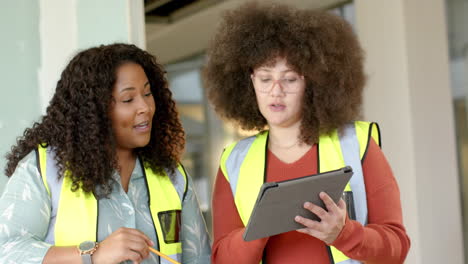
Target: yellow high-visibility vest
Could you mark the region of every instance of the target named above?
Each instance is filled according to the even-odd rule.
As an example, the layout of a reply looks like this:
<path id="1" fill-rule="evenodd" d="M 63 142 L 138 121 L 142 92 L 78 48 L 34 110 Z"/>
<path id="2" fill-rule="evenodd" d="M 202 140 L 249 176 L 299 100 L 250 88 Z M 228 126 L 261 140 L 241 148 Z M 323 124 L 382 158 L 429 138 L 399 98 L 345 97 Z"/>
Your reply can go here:
<path id="1" fill-rule="evenodd" d="M 50 228 L 48 232 L 54 232 L 54 242 L 56 246 L 69 246 L 78 245 L 84 241 L 97 241 L 98 203 L 93 193 L 85 193 L 81 188 L 74 192 L 71 191 L 72 181 L 68 175 L 70 171 L 65 171 L 65 176 L 56 181 L 58 175 L 55 161 L 52 157 L 54 154 L 52 150 L 39 145 L 37 152 L 39 169 L 45 186 L 52 200 L 57 200 L 57 212 L 55 225 Z M 148 189 L 149 207 L 157 236 L 159 251 L 180 262 L 182 255 L 182 245 L 179 237 L 182 202 L 187 189 L 187 177 L 184 169 L 180 164 L 172 176 L 168 176 L 169 172 L 165 171 L 161 174 L 157 174 L 150 168 L 141 164 L 144 171 Z"/>
<path id="2" fill-rule="evenodd" d="M 339 169 L 348 165 L 353 167 L 353 175 L 350 181 L 347 185 L 345 191 L 350 191 L 354 190 L 355 202 L 354 202 L 358 217 L 358 221 L 365 226 L 367 223 L 367 205 L 365 191 L 365 186 L 362 173 L 361 161 L 364 159 L 369 143 L 372 137 L 380 146 L 380 137 L 378 125 L 375 123 L 357 121 L 347 126 L 341 133 L 336 130 L 329 134 L 323 135 L 319 137 L 317 161 L 319 174 L 320 173 Z M 267 146 L 268 132 L 267 130 L 256 135 L 232 144 L 227 147 L 222 154 L 220 167 L 223 173 L 230 185 L 238 212 L 245 226 L 247 225 L 260 189 L 265 180 L 265 159 Z M 330 247 L 331 258 L 332 263 L 348 264 L 349 263 L 361 263 L 350 259 L 334 247 Z M 353 150 L 355 153 L 356 161 L 349 161 L 349 156 L 353 156 Z M 356 143 L 355 150 L 351 148 L 354 141 Z"/>

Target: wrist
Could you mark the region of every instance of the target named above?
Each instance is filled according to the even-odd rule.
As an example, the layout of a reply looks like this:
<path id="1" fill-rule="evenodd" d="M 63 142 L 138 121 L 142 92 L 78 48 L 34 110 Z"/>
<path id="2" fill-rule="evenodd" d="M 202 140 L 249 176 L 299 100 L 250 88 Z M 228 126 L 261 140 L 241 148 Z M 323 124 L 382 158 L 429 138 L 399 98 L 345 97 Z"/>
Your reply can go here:
<path id="1" fill-rule="evenodd" d="M 102 259 L 103 257 L 101 253 L 103 253 L 100 247 L 91 255 L 92 264 L 97 264 L 108 263 L 107 261 L 103 261 Z"/>
<path id="2" fill-rule="evenodd" d="M 81 258 L 83 264 L 93 264 L 93 260 L 92 257 L 94 253 L 95 253 L 99 246 L 99 243 L 92 241 L 83 241 L 78 247 L 78 248 Z"/>

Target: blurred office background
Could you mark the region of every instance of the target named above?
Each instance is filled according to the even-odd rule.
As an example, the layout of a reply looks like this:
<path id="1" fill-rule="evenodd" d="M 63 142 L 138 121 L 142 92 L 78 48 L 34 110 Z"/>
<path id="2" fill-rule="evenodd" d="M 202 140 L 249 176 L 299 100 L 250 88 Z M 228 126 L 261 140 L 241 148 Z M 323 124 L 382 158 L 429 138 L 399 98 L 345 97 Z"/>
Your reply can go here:
<path id="1" fill-rule="evenodd" d="M 368 75 L 364 104 L 364 115 L 367 120 L 378 121 L 382 129 L 383 149 L 391 164 L 400 187 L 405 225 L 413 243 L 406 263 L 468 263 L 468 234 L 468 0 L 359 0 L 351 1 L 329 0 L 290 0 L 282 1 L 301 8 L 322 8 L 342 16 L 352 23 L 366 52 L 366 71 Z M 1 36 L 0 63 L 1 97 L 0 112 L 0 194 L 7 180 L 3 173 L 5 162 L 4 155 L 22 132 L 43 114 L 52 94 L 61 71 L 76 51 L 95 45 L 117 42 L 133 43 L 153 53 L 166 68 L 171 86 L 187 136 L 187 144 L 183 162 L 194 180 L 207 224 L 211 227 L 211 194 L 221 152 L 226 144 L 249 134 L 219 120 L 208 103 L 200 75 L 205 59 L 205 51 L 224 10 L 234 7 L 247 0 L 26 0 L 6 1 L 0 2 L 0 32 Z"/>

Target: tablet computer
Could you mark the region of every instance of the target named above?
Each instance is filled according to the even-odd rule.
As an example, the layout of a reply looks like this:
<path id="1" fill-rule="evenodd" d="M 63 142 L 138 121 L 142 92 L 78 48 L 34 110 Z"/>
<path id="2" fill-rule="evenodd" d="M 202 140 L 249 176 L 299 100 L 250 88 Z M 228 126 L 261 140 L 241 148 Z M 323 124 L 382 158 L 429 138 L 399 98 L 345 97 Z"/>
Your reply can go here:
<path id="1" fill-rule="evenodd" d="M 345 188 L 353 173 L 351 167 L 348 166 L 341 169 L 279 182 L 268 182 L 263 184 L 260 190 L 249 221 L 243 236 L 245 241 L 249 241 L 303 228 L 305 227 L 294 220 L 295 216 L 299 215 L 309 219 L 319 220 L 318 216 L 303 208 L 303 204 L 308 201 L 325 208 L 323 201 L 319 198 L 319 193 L 324 191 L 337 203 L 342 196 Z"/>

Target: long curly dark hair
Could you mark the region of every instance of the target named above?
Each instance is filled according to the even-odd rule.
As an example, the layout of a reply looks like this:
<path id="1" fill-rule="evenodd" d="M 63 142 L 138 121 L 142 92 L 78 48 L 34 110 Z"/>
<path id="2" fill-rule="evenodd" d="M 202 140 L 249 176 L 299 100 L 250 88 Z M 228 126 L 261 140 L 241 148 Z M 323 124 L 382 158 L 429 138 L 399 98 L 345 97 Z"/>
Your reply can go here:
<path id="1" fill-rule="evenodd" d="M 27 128 L 22 136 L 18 140 L 6 157 L 8 161 L 5 171 L 7 176 L 11 176 L 15 170 L 19 161 L 41 144 L 50 147 L 54 150 L 60 178 L 68 170 L 73 183 L 71 190 L 75 191 L 80 188 L 86 192 L 95 192 L 97 185 L 107 195 L 112 191 L 110 181 L 113 172 L 117 167 L 117 163 L 115 150 L 116 146 L 110 119 L 108 115 L 112 98 L 112 92 L 116 79 L 116 71 L 119 66 L 128 62 L 139 64 L 144 70 L 148 78 L 156 107 L 152 122 L 151 139 L 147 146 L 135 149 L 136 154 L 152 169 L 156 172 L 161 172 L 164 167 L 174 172 L 185 144 L 184 132 L 178 117 L 175 104 L 161 65 L 156 61 L 155 57 L 133 45 L 125 44 L 113 44 L 95 47 L 79 52 L 70 62 L 62 73 L 57 85 L 55 93 L 47 109 L 46 115 L 39 122 L 35 122 L 31 128 Z"/>
<path id="2" fill-rule="evenodd" d="M 246 130 L 264 130 L 268 123 L 259 111 L 253 86 L 250 76 L 254 69 L 260 66 L 273 64 L 278 57 L 283 57 L 294 70 L 305 76 L 306 88 L 303 100 L 301 131 L 301 141 L 311 144 L 317 142 L 320 135 L 342 127 L 346 123 L 359 118 L 361 113 L 362 91 L 365 84 L 365 76 L 363 70 L 363 52 L 350 25 L 339 17 L 323 11 L 315 10 L 300 10 L 282 4 L 250 2 L 226 13 L 208 50 L 206 65 L 203 74 L 207 94 L 217 113 L 229 120 L 234 121 Z"/>

